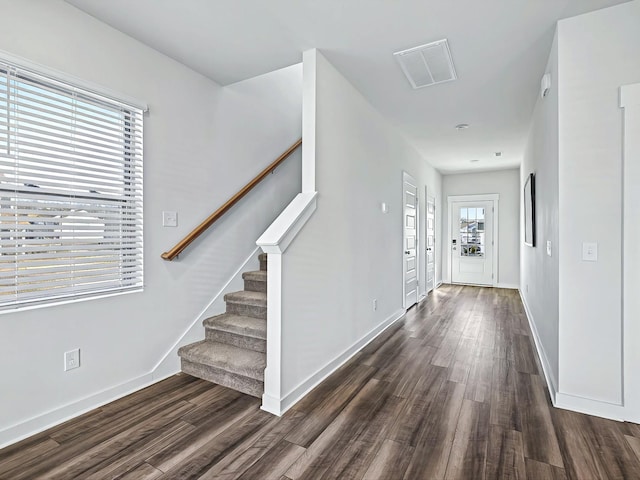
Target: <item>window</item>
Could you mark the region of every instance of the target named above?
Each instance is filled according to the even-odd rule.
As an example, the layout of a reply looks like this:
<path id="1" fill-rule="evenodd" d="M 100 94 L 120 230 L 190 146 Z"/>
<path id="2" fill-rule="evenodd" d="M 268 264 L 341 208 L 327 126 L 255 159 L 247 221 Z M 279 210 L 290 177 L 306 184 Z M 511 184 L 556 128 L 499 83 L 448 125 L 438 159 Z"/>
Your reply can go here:
<path id="1" fill-rule="evenodd" d="M 142 289 L 143 281 L 142 206 L 142 110 L 16 66 L 0 62 L 0 309 L 12 309 L 29 305 Z"/>
<path id="2" fill-rule="evenodd" d="M 484 257 L 485 249 L 485 209 L 480 207 L 472 208 L 460 208 L 460 256 L 469 257 Z"/>

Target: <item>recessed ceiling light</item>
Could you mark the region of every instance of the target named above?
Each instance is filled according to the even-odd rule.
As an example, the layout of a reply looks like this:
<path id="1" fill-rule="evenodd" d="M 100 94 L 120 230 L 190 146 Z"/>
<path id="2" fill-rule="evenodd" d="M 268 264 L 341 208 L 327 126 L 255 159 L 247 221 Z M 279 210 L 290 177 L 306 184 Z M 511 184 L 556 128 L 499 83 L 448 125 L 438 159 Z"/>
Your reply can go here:
<path id="1" fill-rule="evenodd" d="M 477 159 L 473 159 L 469 161 L 472 163 L 476 163 L 480 161 Z"/>
<path id="2" fill-rule="evenodd" d="M 457 130 L 461 130 L 468 129 L 469 128 L 469 124 L 463 123 L 455 126 L 455 127 Z"/>

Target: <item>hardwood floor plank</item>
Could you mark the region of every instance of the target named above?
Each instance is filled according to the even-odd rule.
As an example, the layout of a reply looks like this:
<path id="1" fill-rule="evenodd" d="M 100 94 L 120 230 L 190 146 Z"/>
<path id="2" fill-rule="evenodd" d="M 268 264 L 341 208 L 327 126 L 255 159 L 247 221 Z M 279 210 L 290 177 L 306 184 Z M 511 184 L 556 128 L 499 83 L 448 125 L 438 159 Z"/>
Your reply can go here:
<path id="1" fill-rule="evenodd" d="M 285 472 L 307 449 L 283 440 L 282 440 L 265 455 L 248 469 L 245 473 L 238 477 L 239 480 L 251 480 L 255 479 L 268 480 L 272 479 L 276 480 L 280 478 Z"/>
<path id="2" fill-rule="evenodd" d="M 461 384 L 446 381 L 443 385 L 426 416 L 428 420 L 420 433 L 420 437 L 416 445 L 412 459 L 404 477 L 405 480 L 431 480 L 442 479 L 445 473 L 455 433 L 455 429 L 462 404 L 465 386 Z"/>
<path id="3" fill-rule="evenodd" d="M 637 458 L 640 460 L 640 438 L 625 434 L 625 439 L 628 444 L 633 451 Z"/>
<path id="4" fill-rule="evenodd" d="M 54 439 L 46 438 L 27 446 L 19 450 L 15 449 L 8 450 L 0 456 L 0 476 L 12 470 L 21 468 L 27 461 L 35 457 L 39 457 L 48 454 L 60 446 Z"/>
<path id="5" fill-rule="evenodd" d="M 294 480 L 301 478 L 321 478 L 348 449 L 351 443 L 362 439 L 369 435 L 367 428 L 372 426 L 368 422 L 382 411 L 395 407 L 396 405 L 389 391 L 384 388 L 386 384 L 375 379 L 371 379 L 336 418 L 308 448 L 304 454 L 284 473 Z M 306 429 L 304 420 L 295 430 Z M 295 433 L 286 437 L 287 441 L 298 436 Z M 380 423 L 374 421 L 374 428 Z M 330 444 L 332 448 L 327 448 Z"/>
<path id="6" fill-rule="evenodd" d="M 156 467 L 166 472 L 162 478 L 188 480 L 218 478 L 219 464 L 224 461 L 235 452 L 237 455 L 239 445 L 246 445 L 254 441 L 261 430 L 271 422 L 271 416 L 265 412 L 252 410 L 247 415 L 221 429 L 217 434 L 204 438 L 199 434 L 197 444 L 187 446 L 188 453 L 181 453 L 182 458 L 178 462 L 175 455 L 170 461 Z"/>
<path id="7" fill-rule="evenodd" d="M 48 480 L 60 480 L 85 476 L 87 471 L 97 464 L 104 464 L 120 451 L 128 449 L 132 445 L 148 436 L 158 429 L 164 427 L 178 418 L 193 407 L 187 402 L 181 402 L 136 425 L 135 425 L 65 461 L 57 464 L 40 475 L 32 474 L 31 478 L 40 478 Z"/>
<path id="8" fill-rule="evenodd" d="M 445 474 L 446 480 L 485 478 L 485 466 L 487 451 L 487 436 L 489 421 L 489 405 L 468 400 L 464 400 L 461 409 Z"/>
<path id="9" fill-rule="evenodd" d="M 466 384 L 472 365 L 472 361 L 475 355 L 475 346 L 477 342 L 477 338 L 463 335 L 457 347 L 452 360 L 452 364 L 449 370 L 449 375 L 448 379 L 453 382 Z"/>
<path id="10" fill-rule="evenodd" d="M 529 337 L 521 334 L 514 334 L 513 336 L 515 359 L 515 368 L 518 372 L 534 374 L 539 374 L 535 359 L 535 356 Z"/>
<path id="11" fill-rule="evenodd" d="M 119 453 L 98 464 L 82 473 L 85 480 L 102 480 L 106 478 L 113 478 L 124 474 L 145 460 L 180 440 L 191 433 L 196 428 L 192 425 L 179 420 L 179 422 L 171 424 L 164 430 L 159 430 L 155 435 L 151 435 L 142 439 Z"/>
<path id="12" fill-rule="evenodd" d="M 307 413 L 313 409 L 313 415 L 308 415 L 300 427 L 286 437 L 286 441 L 308 448 L 318 437 L 328 425 L 332 423 L 345 407 L 368 383 L 375 373 L 377 369 L 364 365 L 357 365 L 351 368 L 347 381 L 339 385 L 334 386 L 332 392 L 326 392 L 326 385 L 321 385 L 317 394 L 308 399 L 309 403 L 295 409 Z M 316 404 L 310 407 L 312 398 L 316 400 Z"/>
<path id="13" fill-rule="evenodd" d="M 502 427 L 506 430 L 511 430 L 522 431 L 521 408 L 517 401 L 516 392 L 516 371 L 512 368 L 512 364 L 505 358 L 494 358 L 492 373 L 490 405 L 490 423 Z"/>
<path id="14" fill-rule="evenodd" d="M 378 451 L 381 447 L 387 432 L 391 426 L 389 419 L 395 417 L 406 400 L 392 395 L 385 395 L 370 412 L 370 417 L 359 434 L 352 436 L 351 440 L 343 451 L 324 473 L 322 478 L 331 479 L 338 478 L 346 480 L 359 479 L 364 475 L 373 461 Z M 308 478 L 317 478 L 315 474 Z"/>
<path id="15" fill-rule="evenodd" d="M 485 479 L 489 480 L 493 479 L 508 480 L 522 480 L 526 478 L 526 473 L 522 433 L 514 430 L 506 430 L 500 426 L 490 425 L 489 431 Z"/>
<path id="16" fill-rule="evenodd" d="M 413 447 L 417 445 L 420 436 L 430 418 L 429 413 L 433 406 L 432 405 L 446 380 L 447 373 L 447 369 L 440 367 L 436 367 L 430 366 L 418 382 L 419 387 L 416 388 L 416 393 L 409 398 L 405 403 L 402 410 L 393 424 L 388 434 L 389 439 L 401 444 Z"/>
<path id="17" fill-rule="evenodd" d="M 138 467 L 117 478 L 120 480 L 151 480 L 159 478 L 164 473 L 159 470 L 148 464 L 144 463 Z"/>
<path id="18" fill-rule="evenodd" d="M 601 462 L 610 478 L 631 478 L 638 472 L 640 472 L 640 463 L 629 443 L 625 439 L 618 422 L 606 419 L 594 417 L 588 417 L 588 423 L 590 427 L 591 436 L 592 440 L 597 446 Z"/>
<path id="19" fill-rule="evenodd" d="M 385 440 L 361 480 L 386 480 L 394 478 L 402 478 L 408 466 L 414 451 L 413 447 L 390 440 Z"/>
<path id="20" fill-rule="evenodd" d="M 530 459 L 525 459 L 526 471 L 526 476 L 527 480 L 568 480 L 564 469 L 534 460 Z M 584 477 L 587 478 L 593 478 L 591 477 Z M 594 479 L 599 477 L 593 477 Z"/>
<path id="21" fill-rule="evenodd" d="M 546 398 L 540 376 L 517 372 L 516 377 L 516 391 L 522 426 L 525 456 L 529 458 L 563 468 L 564 466 L 554 426 L 550 414 L 549 405 Z"/>
<path id="22" fill-rule="evenodd" d="M 243 473 L 259 460 L 272 448 L 284 439 L 284 438 L 306 415 L 299 411 L 291 410 L 279 419 L 275 417 L 265 424 L 264 427 L 257 431 L 244 442 L 236 445 L 234 449 L 228 452 L 214 467 L 207 471 L 205 477 L 209 478 L 234 478 Z"/>
<path id="23" fill-rule="evenodd" d="M 494 361 L 492 349 L 487 347 L 479 341 L 476 350 L 471 361 L 471 367 L 467 381 L 467 387 L 465 391 L 465 399 L 473 400 L 477 402 L 490 403 L 491 397 L 491 386 Z"/>
<path id="24" fill-rule="evenodd" d="M 255 403 L 251 398 L 245 396 L 217 410 L 206 420 L 196 425 L 194 430 L 188 435 L 147 459 L 148 463 L 162 471 L 167 472 L 174 468 L 179 467 L 181 463 L 187 460 L 201 448 L 211 442 L 236 423 L 240 424 L 248 417 L 256 414 Z M 269 416 L 265 412 L 264 416 Z"/>
<path id="25" fill-rule="evenodd" d="M 589 427 L 586 416 L 572 412 L 558 409 L 554 409 L 552 413 L 556 430 L 558 434 L 559 444 L 565 461 L 564 466 L 567 475 L 570 479 L 597 478 L 608 478 L 605 468 L 600 461 L 596 446 L 589 438 Z"/>

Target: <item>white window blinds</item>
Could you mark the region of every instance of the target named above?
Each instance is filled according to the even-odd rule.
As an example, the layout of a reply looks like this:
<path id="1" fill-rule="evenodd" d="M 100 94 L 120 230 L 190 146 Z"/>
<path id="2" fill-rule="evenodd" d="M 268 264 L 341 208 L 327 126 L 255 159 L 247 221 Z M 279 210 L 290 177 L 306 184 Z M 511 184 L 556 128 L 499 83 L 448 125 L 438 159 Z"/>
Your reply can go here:
<path id="1" fill-rule="evenodd" d="M 139 109 L 0 61 L 0 309 L 9 309 L 39 303 L 141 289 L 143 282 L 142 189 L 143 112 Z"/>

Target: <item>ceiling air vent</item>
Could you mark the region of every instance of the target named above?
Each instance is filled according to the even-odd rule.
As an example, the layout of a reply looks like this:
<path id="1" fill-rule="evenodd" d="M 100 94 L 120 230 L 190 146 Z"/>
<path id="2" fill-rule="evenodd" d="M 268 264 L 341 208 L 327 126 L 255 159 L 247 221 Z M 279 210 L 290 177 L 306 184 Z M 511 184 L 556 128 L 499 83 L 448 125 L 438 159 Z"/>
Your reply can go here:
<path id="1" fill-rule="evenodd" d="M 440 83 L 451 81 L 457 78 L 450 51 L 448 44 L 447 39 L 442 40 L 401 51 L 394 53 L 394 54 L 407 78 L 414 89 L 420 88 Z"/>

